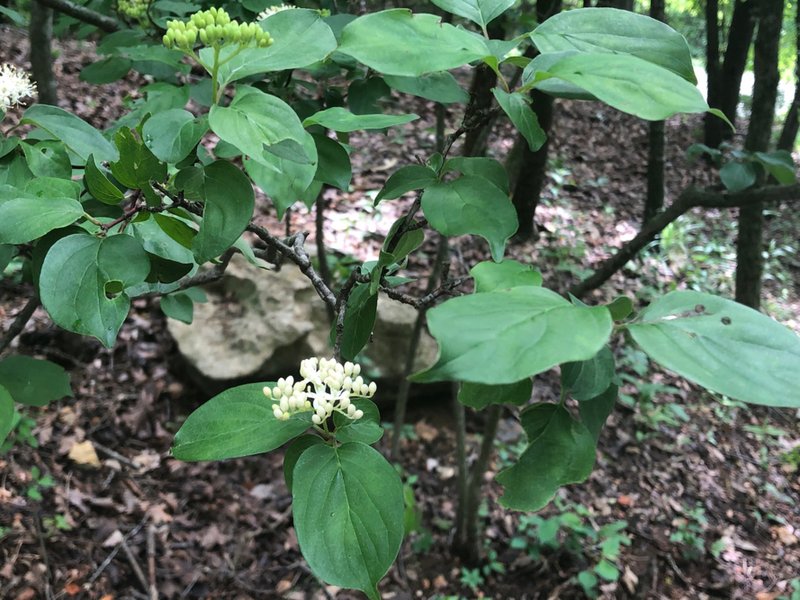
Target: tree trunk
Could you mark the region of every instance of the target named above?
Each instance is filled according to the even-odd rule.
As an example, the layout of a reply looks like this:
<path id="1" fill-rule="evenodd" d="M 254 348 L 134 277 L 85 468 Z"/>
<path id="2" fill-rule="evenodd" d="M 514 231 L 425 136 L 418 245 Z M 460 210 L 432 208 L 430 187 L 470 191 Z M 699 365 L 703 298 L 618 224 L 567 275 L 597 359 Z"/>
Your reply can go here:
<path id="1" fill-rule="evenodd" d="M 778 142 L 777 148 L 783 150 L 792 151 L 793 149 L 800 125 L 800 119 L 798 113 L 800 110 L 800 4 L 795 3 L 795 24 L 796 38 L 795 79 L 795 89 L 792 103 L 788 110 Z"/>
<path id="2" fill-rule="evenodd" d="M 734 10 L 727 38 L 727 45 L 723 64 L 719 75 L 717 96 L 718 104 L 715 108 L 719 108 L 735 126 L 737 109 L 739 102 L 741 81 L 747 62 L 747 58 L 753 35 L 755 22 L 753 12 L 753 5 L 758 0 L 737 0 Z M 712 147 L 718 147 L 723 140 L 729 138 L 731 133 L 728 127 L 721 119 L 716 118 L 709 121 L 709 128 L 706 132 L 706 144 Z"/>
<path id="3" fill-rule="evenodd" d="M 665 122 L 661 121 L 653 121 L 648 124 L 648 154 L 647 177 L 647 195 L 644 208 L 643 225 L 662 209 L 664 204 L 664 172 L 665 160 L 664 156 L 665 142 Z M 650 7 L 650 17 L 665 22 L 665 0 L 651 0 Z"/>
<path id="4" fill-rule="evenodd" d="M 532 152 L 524 138 L 518 134 L 512 154 L 517 158 L 518 169 L 513 188 L 512 201 L 516 209 L 519 225 L 516 238 L 521 241 L 532 239 L 535 235 L 534 216 L 545 180 L 549 145 L 549 135 L 553 119 L 553 97 L 536 90 L 531 91 L 532 108 L 537 115 L 540 126 L 546 135 L 546 140 L 539 150 Z M 537 0 L 536 10 L 537 14 L 537 21 L 541 23 L 561 10 L 562 0 Z"/>
<path id="5" fill-rule="evenodd" d="M 38 95 L 38 102 L 45 104 L 54 105 L 58 104 L 56 83 L 52 68 L 53 57 L 52 52 L 52 39 L 53 9 L 47 7 L 34 0 L 30 5 L 29 39 L 30 45 L 30 59 L 32 76 L 37 85 Z"/>
<path id="6" fill-rule="evenodd" d="M 707 101 L 709 106 L 716 108 L 719 104 L 720 70 L 720 32 L 718 0 L 706 0 L 705 9 L 706 33 L 706 62 L 707 84 Z M 720 124 L 720 118 L 706 112 L 704 119 L 704 140 L 714 139 Z"/>
<path id="7" fill-rule="evenodd" d="M 765 151 L 769 148 L 779 81 L 778 56 L 783 10 L 783 0 L 759 0 L 757 7 L 758 29 L 754 47 L 754 85 L 751 116 L 744 148 L 750 152 Z M 763 269 L 763 208 L 760 204 L 742 209 L 739 216 L 739 233 L 737 244 L 736 301 L 756 309 L 760 307 L 761 285 Z"/>

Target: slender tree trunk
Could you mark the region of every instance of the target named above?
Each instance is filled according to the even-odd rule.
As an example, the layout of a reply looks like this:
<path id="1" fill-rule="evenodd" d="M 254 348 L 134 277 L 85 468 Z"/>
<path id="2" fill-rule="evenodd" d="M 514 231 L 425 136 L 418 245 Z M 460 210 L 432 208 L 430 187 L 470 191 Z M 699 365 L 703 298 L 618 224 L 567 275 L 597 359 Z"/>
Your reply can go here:
<path id="1" fill-rule="evenodd" d="M 727 45 L 723 64 L 718 78 L 718 107 L 735 125 L 737 108 L 739 103 L 741 80 L 746 67 L 748 54 L 752 40 L 755 22 L 753 11 L 754 3 L 758 0 L 737 0 L 734 10 L 727 38 Z M 718 147 L 723 140 L 729 138 L 731 133 L 726 124 L 719 119 L 708 121 L 708 126 L 705 143 L 712 147 Z"/>
<path id="2" fill-rule="evenodd" d="M 52 66 L 53 59 L 52 50 L 52 39 L 53 9 L 45 6 L 35 0 L 30 3 L 30 22 L 29 27 L 30 59 L 33 79 L 36 81 L 38 93 L 38 102 L 45 104 L 58 105 L 57 88 Z"/>
<path id="3" fill-rule="evenodd" d="M 664 173 L 665 159 L 664 155 L 665 147 L 665 122 L 661 121 L 651 121 L 648 125 L 648 154 L 647 177 L 647 195 L 644 208 L 643 225 L 663 208 L 664 202 Z M 665 0 L 651 0 L 650 7 L 650 17 L 665 22 Z"/>
<path id="4" fill-rule="evenodd" d="M 549 135 L 553 119 L 554 101 L 552 97 L 537 90 L 531 92 L 532 107 L 537 115 L 540 126 L 547 136 L 545 143 L 535 152 L 531 151 L 526 141 L 521 135 L 517 135 L 516 146 L 512 151 L 518 166 L 512 191 L 512 201 L 516 209 L 519 225 L 516 238 L 521 241 L 533 239 L 535 232 L 534 218 L 546 177 L 546 172 L 549 144 Z M 561 11 L 562 0 L 536 0 L 537 21 L 541 23 L 551 16 Z"/>
<path id="5" fill-rule="evenodd" d="M 710 107 L 718 107 L 719 103 L 720 71 L 720 29 L 718 0 L 706 0 L 705 7 L 706 35 L 706 62 L 707 84 L 707 101 Z M 713 139 L 719 126 L 719 118 L 707 112 L 704 118 L 704 140 Z"/>
<path id="6" fill-rule="evenodd" d="M 800 4 L 795 3 L 795 21 L 796 43 L 795 74 L 795 89 L 792 103 L 788 110 L 778 142 L 777 147 L 782 150 L 792 151 L 793 149 L 800 125 L 800 119 L 798 113 L 800 110 Z"/>
<path id="7" fill-rule="evenodd" d="M 758 30 L 754 47 L 754 86 L 751 117 L 744 148 L 749 151 L 765 151 L 769 148 L 779 81 L 778 56 L 784 0 L 759 0 L 757 7 L 758 13 Z M 760 203 L 754 206 L 741 209 L 739 217 L 739 233 L 737 244 L 736 301 L 758 310 L 760 305 L 761 285 L 763 270 L 763 207 Z"/>

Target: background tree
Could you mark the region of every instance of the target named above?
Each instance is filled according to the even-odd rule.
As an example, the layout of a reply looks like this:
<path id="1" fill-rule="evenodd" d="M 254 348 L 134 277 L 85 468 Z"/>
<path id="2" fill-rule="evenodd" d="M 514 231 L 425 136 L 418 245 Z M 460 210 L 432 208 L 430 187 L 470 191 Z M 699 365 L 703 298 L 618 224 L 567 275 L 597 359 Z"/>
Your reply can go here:
<path id="1" fill-rule="evenodd" d="M 754 46 L 754 85 L 751 116 L 744 148 L 752 152 L 765 151 L 769 148 L 776 103 L 779 78 L 778 57 L 784 0 L 759 0 L 757 7 L 758 30 Z M 736 301 L 757 309 L 760 305 L 761 285 L 763 270 L 763 206 L 759 203 L 739 210 L 739 236 L 737 242 Z"/>
<path id="2" fill-rule="evenodd" d="M 777 149 L 791 151 L 794 146 L 800 124 L 800 119 L 798 113 L 800 109 L 800 35 L 797 34 L 800 32 L 800 5 L 795 1 L 795 33 L 796 41 L 795 64 L 795 89 L 792 102 L 787 112 L 782 130 L 777 145 Z"/>
<path id="3" fill-rule="evenodd" d="M 43 104 L 58 105 L 56 81 L 53 72 L 52 36 L 53 32 L 53 9 L 33 0 L 30 4 L 30 18 L 29 31 L 31 68 L 33 77 L 37 84 L 38 96 L 38 101 Z"/>
<path id="4" fill-rule="evenodd" d="M 648 126 L 648 155 L 647 178 L 647 193 L 644 210 L 643 223 L 651 219 L 656 213 L 662 209 L 664 202 L 664 169 L 665 121 L 649 121 Z M 650 17 L 665 22 L 665 0 L 651 0 L 650 7 Z"/>

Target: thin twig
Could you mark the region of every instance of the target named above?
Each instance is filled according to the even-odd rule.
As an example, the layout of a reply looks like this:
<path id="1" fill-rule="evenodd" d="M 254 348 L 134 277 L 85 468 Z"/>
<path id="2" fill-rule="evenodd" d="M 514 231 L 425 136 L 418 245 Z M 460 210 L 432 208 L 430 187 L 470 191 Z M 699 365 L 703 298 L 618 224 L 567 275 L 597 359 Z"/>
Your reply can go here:
<path id="1" fill-rule="evenodd" d="M 36 0 L 42 5 L 52 8 L 62 13 L 75 18 L 85 23 L 96 26 L 104 32 L 111 33 L 118 31 L 121 25 L 115 20 L 84 6 L 75 3 L 69 0 Z"/>
<path id="2" fill-rule="evenodd" d="M 149 591 L 148 583 L 143 571 L 126 540 L 124 539 L 120 544 L 131 566 L 133 571 L 146 593 Z"/>
<path id="3" fill-rule="evenodd" d="M 334 310 L 336 316 L 335 335 L 333 350 L 334 357 L 341 362 L 341 347 L 344 330 L 344 325 L 347 308 L 347 303 L 354 287 L 358 280 L 358 267 L 351 272 L 351 273 L 340 292 Z"/>
<path id="4" fill-rule="evenodd" d="M 141 465 L 129 459 L 128 458 L 112 449 L 105 446 L 93 440 L 92 443 L 97 450 L 106 455 L 135 470 L 141 469 Z"/>
<path id="5" fill-rule="evenodd" d="M 121 548 L 121 543 L 115 546 L 115 547 L 98 567 L 84 585 L 84 589 L 88 590 L 94 582 L 105 570 L 114 558 Z M 135 535 L 140 531 L 148 519 L 147 514 L 130 532 L 128 532 L 123 538 L 123 542 Z"/>
<path id="6" fill-rule="evenodd" d="M 149 592 L 150 600 L 158 600 L 159 596 L 157 587 L 156 574 L 155 549 L 155 525 L 151 523 L 148 527 L 147 532 L 147 556 L 148 574 Z"/>
<path id="7" fill-rule="evenodd" d="M 39 298 L 35 296 L 29 299 L 29 300 L 16 316 L 14 320 L 4 336 L 0 340 L 0 352 L 7 348 L 16 337 L 23 331 L 26 324 L 30 320 L 39 304 Z"/>

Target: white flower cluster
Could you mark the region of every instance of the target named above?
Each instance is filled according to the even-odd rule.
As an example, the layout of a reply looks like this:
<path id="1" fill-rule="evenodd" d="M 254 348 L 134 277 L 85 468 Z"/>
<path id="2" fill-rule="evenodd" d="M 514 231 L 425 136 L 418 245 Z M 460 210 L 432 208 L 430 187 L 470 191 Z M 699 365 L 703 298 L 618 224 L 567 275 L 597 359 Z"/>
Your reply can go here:
<path id="1" fill-rule="evenodd" d="M 36 91 L 35 84 L 32 83 L 28 74 L 15 68 L 16 67 L 6 64 L 0 65 L 0 111 L 6 111 L 11 107 L 20 103 L 22 98 L 35 95 Z"/>
<path id="2" fill-rule="evenodd" d="M 256 20 L 259 21 L 263 20 L 277 13 L 287 10 L 295 9 L 299 7 L 283 3 L 279 5 L 271 6 L 260 12 Z"/>
<path id="3" fill-rule="evenodd" d="M 304 379 L 295 382 L 293 377 L 279 378 L 274 388 L 264 387 L 263 394 L 274 401 L 273 412 L 277 420 L 287 420 L 295 413 L 313 410 L 312 421 L 319 426 L 335 412 L 339 413 L 353 420 L 360 419 L 364 413 L 351 402 L 351 398 L 371 398 L 377 392 L 375 381 L 367 384 L 360 375 L 361 366 L 350 362 L 342 364 L 333 359 L 318 358 L 314 357 L 301 361 L 300 374 Z"/>

